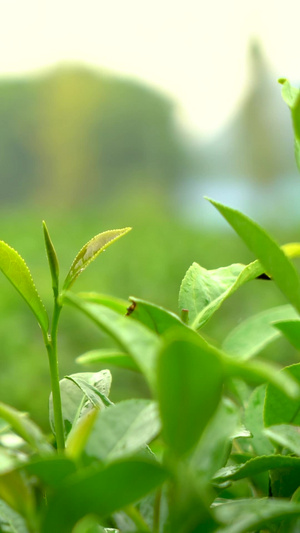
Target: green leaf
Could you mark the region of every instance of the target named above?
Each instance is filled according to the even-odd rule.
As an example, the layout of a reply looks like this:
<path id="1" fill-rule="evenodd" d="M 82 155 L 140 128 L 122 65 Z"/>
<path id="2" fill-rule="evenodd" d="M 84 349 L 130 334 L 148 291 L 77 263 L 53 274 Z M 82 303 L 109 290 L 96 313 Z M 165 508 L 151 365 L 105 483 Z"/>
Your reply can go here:
<path id="1" fill-rule="evenodd" d="M 86 396 L 74 381 L 74 379 L 82 378 L 82 379 L 99 389 L 100 392 L 108 397 L 111 383 L 111 373 L 107 370 L 103 370 L 96 373 L 89 372 L 72 374 L 73 381 L 67 378 L 63 378 L 60 382 L 61 397 L 62 405 L 62 412 L 65 430 L 65 434 L 68 434 L 74 422 L 84 414 L 86 410 L 92 408 L 92 404 L 89 402 L 85 402 Z M 55 434 L 54 416 L 53 409 L 52 396 L 51 394 L 49 404 L 49 416 L 51 429 Z"/>
<path id="2" fill-rule="evenodd" d="M 76 256 L 71 266 L 63 286 L 63 290 L 69 289 L 81 272 L 83 272 L 92 261 L 102 252 L 107 249 L 107 247 L 131 230 L 131 228 L 126 228 L 115 230 L 110 230 L 99 234 L 86 243 Z"/>
<path id="3" fill-rule="evenodd" d="M 76 524 L 77 525 L 73 528 L 72 533 L 106 533 L 107 531 L 110 533 L 118 533 L 118 530 L 112 529 L 108 530 L 99 525 L 97 517 L 91 516 L 86 516 Z"/>
<path id="4" fill-rule="evenodd" d="M 0 240 L 0 269 L 24 299 L 31 309 L 36 317 L 44 333 L 47 333 L 48 327 L 48 315 L 35 286 L 30 272 L 23 258 L 12 248 L 4 242 Z"/>
<path id="5" fill-rule="evenodd" d="M 255 451 L 257 455 L 270 455 L 274 453 L 274 448 L 264 433 L 264 420 L 263 415 L 266 390 L 266 385 L 263 385 L 256 388 L 252 393 L 249 399 L 248 404 L 245 410 L 244 421 L 246 428 L 252 433 L 252 437 L 249 443 Z"/>
<path id="6" fill-rule="evenodd" d="M 0 418 L 4 419 L 18 435 L 24 439 L 34 450 L 39 452 L 41 455 L 50 454 L 54 452 L 53 448 L 48 442 L 47 438 L 43 434 L 38 426 L 28 418 L 27 414 L 20 412 L 13 408 L 1 402 L 0 403 Z"/>
<path id="7" fill-rule="evenodd" d="M 264 267 L 266 272 L 270 275 L 291 304 L 300 312 L 300 279 L 293 265 L 285 253 L 271 237 L 257 224 L 241 213 L 212 200 L 208 200 L 214 205 L 242 239 L 248 247 L 256 256 Z"/>
<path id="8" fill-rule="evenodd" d="M 222 348 L 227 352 L 238 357 L 240 359 L 247 359 L 252 357 L 258 353 L 270 343 L 280 336 L 280 332 L 275 329 L 276 327 L 275 321 L 288 318 L 295 318 L 299 315 L 291 305 L 284 305 L 263 311 L 249 318 L 241 323 L 231 331 L 224 341 Z"/>
<path id="9" fill-rule="evenodd" d="M 84 451 L 87 442 L 97 418 L 99 412 L 99 408 L 93 408 L 86 411 L 73 425 L 66 442 L 66 455 L 71 458 L 77 461 L 80 459 Z"/>
<path id="10" fill-rule="evenodd" d="M 102 517 L 106 517 L 119 510 L 137 501 L 163 483 L 167 477 L 166 471 L 159 464 L 139 459 L 141 460 L 125 460 L 112 463 L 104 467 L 95 466 L 89 469 L 82 470 L 67 480 L 55 494 L 49 503 L 41 533 L 66 533 L 71 531 L 72 527 L 79 519 L 88 514 L 92 514 Z"/>
<path id="11" fill-rule="evenodd" d="M 100 350 L 93 350 L 81 355 L 76 358 L 76 363 L 83 365 L 102 364 L 112 365 L 131 370 L 140 371 L 134 360 L 127 354 L 113 350 L 108 350 L 102 349 Z"/>
<path id="12" fill-rule="evenodd" d="M 53 244 L 50 237 L 45 221 L 43 221 L 43 227 L 44 237 L 46 249 L 50 270 L 52 281 L 52 286 L 55 299 L 58 295 L 59 289 L 59 265 L 56 252 Z"/>
<path id="13" fill-rule="evenodd" d="M 286 468 L 290 468 L 299 469 L 300 474 L 300 458 L 283 455 L 277 455 L 272 455 L 256 457 L 249 460 L 246 463 L 228 466 L 221 469 L 214 475 L 214 481 L 223 482 L 229 480 L 239 480 L 248 477 L 252 477 L 260 473 L 271 470 Z"/>
<path id="14" fill-rule="evenodd" d="M 60 455 L 53 455 L 48 457 L 34 459 L 30 462 L 25 464 L 23 468 L 31 475 L 36 476 L 47 486 L 54 487 L 58 487 L 62 482 L 66 478 L 70 475 L 75 473 L 76 469 L 75 463 L 68 458 L 64 456 Z"/>
<path id="15" fill-rule="evenodd" d="M 284 100 L 290 108 L 291 112 L 294 134 L 295 156 L 299 171 L 300 169 L 300 90 L 291 86 L 288 80 L 282 78 L 278 80 L 283 86 L 282 91 L 282 95 Z"/>
<path id="16" fill-rule="evenodd" d="M 0 476 L 15 469 L 20 464 L 21 460 L 8 449 L 4 449 L 0 448 Z"/>
<path id="17" fill-rule="evenodd" d="M 141 299 L 134 297 L 130 297 L 132 304 L 128 307 L 127 314 L 128 315 L 137 320 L 157 333 L 161 334 L 167 331 L 168 329 L 182 325 L 182 323 L 178 316 L 171 312 L 159 306 Z"/>
<path id="18" fill-rule="evenodd" d="M 286 424 L 277 425 L 271 426 L 265 429 L 264 432 L 270 439 L 281 446 L 289 449 L 293 453 L 300 456 L 300 426 L 294 426 Z"/>
<path id="19" fill-rule="evenodd" d="M 179 295 L 179 310 L 188 310 L 188 323 L 192 328 L 197 329 L 203 326 L 211 317 L 228 297 L 246 282 L 254 279 L 259 275 L 263 273 L 263 268 L 257 260 L 248 265 L 236 264 L 214 270 L 207 270 L 196 263 L 193 263 L 187 272 L 181 284 Z"/>
<path id="20" fill-rule="evenodd" d="M 220 402 L 224 375 L 222 362 L 218 357 L 215 351 L 205 344 L 198 335 L 190 330 L 184 331 L 180 329 L 167 338 L 158 360 L 157 377 L 158 398 L 163 426 L 163 434 L 165 441 L 174 453 L 180 456 L 191 450 L 198 440 L 204 429 L 216 410 Z"/>
<path id="21" fill-rule="evenodd" d="M 99 293 L 93 292 L 82 292 L 78 294 L 78 296 L 91 303 L 99 304 L 107 307 L 123 315 L 125 315 L 127 311 L 128 305 L 128 301 L 123 299 L 108 295 L 104 295 Z"/>
<path id="22" fill-rule="evenodd" d="M 281 521 L 285 519 L 291 518 L 299 516 L 300 510 L 300 504 L 282 499 L 258 499 L 247 499 L 228 502 L 214 507 L 214 511 L 217 519 L 227 525 L 216 530 L 216 533 L 247 533 L 251 531 L 269 530 L 270 525 Z"/>
<path id="23" fill-rule="evenodd" d="M 95 386 L 91 383 L 88 377 L 86 378 L 81 375 L 75 374 L 64 377 L 74 382 L 84 394 L 94 407 L 101 409 L 103 405 L 108 406 L 112 405 L 112 402 L 106 397 L 109 393 L 111 381 L 111 375 L 109 371 L 105 370 L 103 375 L 99 375 L 99 373 L 97 373 L 100 378 L 99 382 L 95 380 L 95 373 L 93 379 L 97 386 Z M 103 393 L 102 390 L 108 390 L 107 394 Z M 106 382 L 110 383 L 108 387 L 106 387 Z"/>
<path id="24" fill-rule="evenodd" d="M 225 465 L 230 453 L 233 439 L 238 434 L 241 427 L 239 408 L 234 403 L 227 399 L 223 399 L 214 415 L 208 424 L 191 456 L 190 463 L 192 469 L 198 477 L 202 480 L 210 481 L 215 472 Z"/>
<path id="25" fill-rule="evenodd" d="M 87 443 L 85 450 L 88 456 L 107 462 L 130 455 L 138 451 L 144 447 L 156 437 L 160 430 L 160 423 L 157 406 L 153 401 L 142 399 L 129 399 L 121 402 L 105 410 L 99 414 Z"/>
<path id="26" fill-rule="evenodd" d="M 64 294 L 65 301 L 75 306 L 90 318 L 107 333 L 111 335 L 124 351 L 130 355 L 146 378 L 151 388 L 155 388 L 156 377 L 155 374 L 155 365 L 158 351 L 161 345 L 161 342 L 158 336 L 152 332 L 146 327 L 134 320 L 130 320 L 130 318 L 122 316 L 112 310 L 100 305 L 90 303 L 70 292 Z"/>
<path id="27" fill-rule="evenodd" d="M 283 334 L 297 350 L 300 350 L 300 320 L 286 320 L 282 321 L 276 322 L 272 325 L 276 328 Z"/>
<path id="28" fill-rule="evenodd" d="M 267 388 L 264 411 L 264 420 L 266 426 L 270 426 L 282 424 L 287 424 L 300 425 L 300 408 L 299 399 L 288 397 L 270 384 Z M 296 364 L 285 368 L 278 373 L 282 376 L 292 376 L 300 385 L 300 364 Z"/>

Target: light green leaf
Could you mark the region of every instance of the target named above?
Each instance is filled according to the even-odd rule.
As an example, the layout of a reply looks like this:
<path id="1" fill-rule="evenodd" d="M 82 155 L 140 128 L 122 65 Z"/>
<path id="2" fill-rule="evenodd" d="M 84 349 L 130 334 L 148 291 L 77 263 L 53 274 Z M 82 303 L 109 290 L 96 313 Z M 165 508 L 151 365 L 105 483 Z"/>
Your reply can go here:
<path id="1" fill-rule="evenodd" d="M 45 221 L 43 221 L 43 227 L 44 237 L 46 249 L 50 270 L 52 281 L 52 286 L 55 299 L 58 295 L 59 287 L 59 265 L 56 252 L 53 244 L 50 237 Z"/>
<path id="2" fill-rule="evenodd" d="M 157 333 L 161 334 L 173 327 L 182 325 L 182 323 L 178 316 L 171 312 L 159 306 L 141 299 L 134 297 L 130 297 L 132 304 L 128 307 L 127 314 L 128 315 L 137 320 Z"/>
<path id="3" fill-rule="evenodd" d="M 248 404 L 245 410 L 244 421 L 246 428 L 251 431 L 252 437 L 249 443 L 257 454 L 258 455 L 270 455 L 274 453 L 274 446 L 270 442 L 264 433 L 264 421 L 263 417 L 264 405 L 266 390 L 266 385 L 263 385 L 256 388 L 252 393 L 249 399 Z"/>
<path id="4" fill-rule="evenodd" d="M 99 414 L 87 443 L 85 450 L 88 456 L 107 462 L 130 455 L 138 451 L 144 447 L 156 437 L 160 430 L 160 423 L 157 406 L 153 401 L 142 399 L 129 399 L 121 402 L 103 411 Z"/>
<path id="5" fill-rule="evenodd" d="M 281 521 L 285 519 L 290 519 L 299 516 L 300 510 L 300 504 L 282 499 L 251 499 L 246 499 L 233 501 L 215 506 L 214 511 L 217 519 L 221 522 L 225 523 L 226 525 L 216 530 L 216 533 L 247 533 L 251 531 L 269 530 L 270 525 Z"/>
<path id="6" fill-rule="evenodd" d="M 216 410 L 220 402 L 224 375 L 222 362 L 215 351 L 202 341 L 197 334 L 188 329 L 184 330 L 179 329 L 168 337 L 158 359 L 157 376 L 158 399 L 163 426 L 163 437 L 173 452 L 180 456 L 191 450 L 199 439 L 201 434 Z"/>
<path id="7" fill-rule="evenodd" d="M 107 307 L 125 316 L 129 304 L 127 300 L 123 300 L 123 299 L 108 295 L 104 295 L 99 293 L 93 292 L 82 292 L 78 294 L 78 296 L 91 303 L 99 304 Z"/>
<path id="8" fill-rule="evenodd" d="M 88 410 L 92 408 L 93 404 L 90 403 L 81 389 L 74 381 L 74 379 L 82 378 L 84 380 L 97 388 L 103 395 L 108 396 L 109 394 L 111 382 L 111 373 L 107 370 L 103 370 L 95 373 L 89 372 L 72 374 L 73 381 L 67 378 L 63 378 L 60 382 L 61 397 L 62 405 L 62 412 L 65 430 L 65 434 L 67 435 L 71 429 L 72 425 Z M 49 415 L 51 430 L 55 433 L 54 415 L 53 410 L 52 396 L 51 394 L 49 404 Z"/>
<path id="9" fill-rule="evenodd" d="M 287 320 L 276 322 L 272 325 L 276 328 L 284 335 L 297 350 L 300 350 L 300 321 L 299 319 L 297 320 Z"/>
<path id="10" fill-rule="evenodd" d="M 66 442 L 66 455 L 74 460 L 78 461 L 81 457 L 96 420 L 99 413 L 99 408 L 93 408 L 86 411 L 73 425 Z"/>
<path id="11" fill-rule="evenodd" d="M 73 525 L 81 518 L 86 515 L 91 514 L 101 517 L 107 517 L 113 513 L 134 503 L 159 486 L 167 479 L 167 472 L 157 463 L 138 459 L 133 460 L 124 460 L 109 464 L 104 467 L 94 466 L 89 469 L 82 470 L 68 479 L 54 495 L 49 503 L 41 533 L 65 533 L 71 530 Z"/>
<path id="12" fill-rule="evenodd" d="M 64 295 L 66 302 L 75 306 L 79 309 L 95 322 L 98 326 L 112 336 L 122 349 L 131 356 L 146 378 L 151 388 L 155 388 L 156 377 L 155 376 L 155 365 L 158 351 L 161 345 L 161 341 L 158 336 L 151 331 L 146 327 L 134 320 L 130 320 L 130 318 L 122 316 L 111 309 L 92 303 L 87 302 L 82 298 L 69 292 Z"/>
<path id="13" fill-rule="evenodd" d="M 98 350 L 93 350 L 81 355 L 76 358 L 76 362 L 82 365 L 103 364 L 112 365 L 136 371 L 140 371 L 138 367 L 135 362 L 129 355 L 122 352 L 118 352 L 115 350 L 110 350 L 100 349 Z"/>
<path id="14" fill-rule="evenodd" d="M 287 424 L 300 425 L 300 408 L 299 399 L 287 397 L 287 396 L 270 384 L 267 388 L 264 411 L 264 420 L 266 426 L 270 426 L 282 424 Z M 300 364 L 296 364 L 285 368 L 278 373 L 283 376 L 292 376 L 300 385 Z"/>
<path id="15" fill-rule="evenodd" d="M 66 478 L 70 475 L 75 473 L 76 469 L 75 463 L 68 458 L 62 455 L 52 455 L 52 456 L 41 458 L 36 458 L 25 464 L 23 468 L 31 475 L 36 476 L 46 485 L 52 487 L 58 487 L 62 482 Z"/>
<path id="16" fill-rule="evenodd" d="M 29 419 L 26 413 L 23 413 L 1 402 L 0 403 L 0 418 L 4 419 L 18 435 L 24 439 L 34 450 L 39 452 L 40 455 L 50 454 L 54 452 L 46 437 L 35 423 Z"/>
<path id="17" fill-rule="evenodd" d="M 246 463 L 228 466 L 221 469 L 214 475 L 214 481 L 223 482 L 229 480 L 239 480 L 248 477 L 252 477 L 258 474 L 266 471 L 284 468 L 290 468 L 299 469 L 299 475 L 300 473 L 300 458 L 283 455 L 272 455 L 256 457 L 249 460 Z"/>
<path id="18" fill-rule="evenodd" d="M 4 532 L 13 533 L 29 533 L 26 523 L 24 519 L 20 514 L 15 511 L 4 501 L 0 498 L 0 530 Z"/>
<path id="19" fill-rule="evenodd" d="M 11 247 L 4 242 L 0 240 L 0 269 L 24 299 L 35 315 L 44 333 L 47 333 L 48 327 L 48 316 L 45 308 L 41 300 L 34 283 L 30 272 L 23 258 Z"/>
<path id="20" fill-rule="evenodd" d="M 295 426 L 284 424 L 271 426 L 265 429 L 264 432 L 271 440 L 284 447 L 289 449 L 293 453 L 300 456 L 300 426 Z"/>
<path id="21" fill-rule="evenodd" d="M 277 81 L 283 85 L 282 90 L 282 95 L 284 100 L 290 108 L 291 112 L 293 126 L 294 132 L 295 154 L 296 162 L 300 171 L 300 90 L 294 87 L 290 84 L 288 80 L 282 78 Z"/>
<path id="22" fill-rule="evenodd" d="M 242 239 L 248 247 L 257 257 L 263 266 L 266 272 L 270 275 L 291 304 L 300 312 L 300 279 L 293 265 L 285 253 L 271 237 L 257 224 L 241 213 L 212 200 L 208 200 L 214 205 Z"/>
<path id="23" fill-rule="evenodd" d="M 236 264 L 214 270 L 208 270 L 195 263 L 189 268 L 181 284 L 179 295 L 179 310 L 188 310 L 188 323 L 192 328 L 197 329 L 203 326 L 217 310 L 225 300 L 246 282 L 254 279 L 259 275 L 263 273 L 263 268 L 257 260 L 248 265 Z"/>
<path id="24" fill-rule="evenodd" d="M 92 261 L 111 244 L 130 231 L 130 227 L 116 230 L 110 230 L 99 234 L 86 243 L 76 256 L 71 266 L 63 286 L 63 290 L 69 289 L 81 272 L 83 272 Z"/>
<path id="25" fill-rule="evenodd" d="M 103 384 L 106 383 L 107 377 L 109 380 L 109 388 L 111 381 L 111 375 L 109 371 L 105 370 L 104 376 L 97 373 L 100 379 L 99 382 L 95 381 L 95 373 L 93 380 L 97 386 L 93 385 L 88 378 L 83 378 L 81 373 L 80 377 L 76 374 L 64 377 L 72 381 L 73 381 L 86 396 L 93 406 L 99 409 L 101 409 L 103 405 L 108 406 L 112 405 L 112 403 L 102 391 L 104 387 L 103 388 Z M 110 390 L 105 385 L 105 390 Z M 102 382 L 104 377 L 104 383 Z"/>
<path id="26" fill-rule="evenodd" d="M 224 341 L 222 348 L 229 353 L 236 356 L 240 359 L 249 359 L 258 353 L 270 343 L 280 336 L 280 332 L 275 329 L 276 327 L 275 321 L 283 319 L 295 318 L 299 316 L 293 307 L 289 305 L 284 305 L 263 311 L 251 317 L 239 324 L 236 328 L 231 331 Z"/>

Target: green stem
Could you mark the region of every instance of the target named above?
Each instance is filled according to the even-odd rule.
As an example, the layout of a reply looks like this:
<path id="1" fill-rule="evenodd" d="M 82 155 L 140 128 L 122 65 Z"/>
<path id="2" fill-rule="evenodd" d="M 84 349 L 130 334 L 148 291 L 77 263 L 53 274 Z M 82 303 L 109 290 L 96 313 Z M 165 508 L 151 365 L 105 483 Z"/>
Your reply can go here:
<path id="1" fill-rule="evenodd" d="M 138 510 L 132 504 L 124 509 L 125 513 L 127 514 L 137 527 L 139 530 L 145 532 L 150 533 L 150 530 L 147 524 L 142 516 Z"/>
<path id="2" fill-rule="evenodd" d="M 61 398 L 59 382 L 58 360 L 57 355 L 57 329 L 60 312 L 62 308 L 55 299 L 51 333 L 47 340 L 46 346 L 48 355 L 50 371 L 51 385 L 53 405 L 54 421 L 56 436 L 57 447 L 58 451 L 62 451 L 65 447 L 64 430 L 62 412 Z"/>

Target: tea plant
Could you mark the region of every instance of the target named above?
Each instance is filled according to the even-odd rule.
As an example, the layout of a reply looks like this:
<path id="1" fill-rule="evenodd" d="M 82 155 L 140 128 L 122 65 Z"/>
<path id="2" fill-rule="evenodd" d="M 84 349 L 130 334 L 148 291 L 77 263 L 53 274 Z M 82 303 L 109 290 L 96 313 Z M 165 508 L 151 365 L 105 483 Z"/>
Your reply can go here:
<path id="1" fill-rule="evenodd" d="M 129 302 L 96 293 L 74 293 L 69 290 L 81 272 L 107 247 L 128 232 L 130 228 L 107 231 L 91 239 L 76 256 L 61 288 L 57 255 L 44 223 L 44 235 L 52 282 L 53 308 L 51 322 L 26 265 L 20 255 L 4 242 L 0 242 L 0 268 L 32 310 L 40 326 L 49 361 L 51 388 L 49 408 L 52 437 L 44 434 L 28 415 L 0 402 L 0 531 L 23 533 L 107 533 L 111 532 L 144 533 L 237 533 L 263 531 L 296 533 L 300 527 L 300 363 L 282 369 L 258 357 L 264 347 L 283 335 L 299 350 L 300 346 L 300 279 L 290 259 L 300 255 L 300 243 L 287 244 L 281 247 L 258 225 L 240 212 L 210 200 L 258 259 L 247 265 L 235 264 L 209 271 L 195 262 L 189 268 L 180 286 L 178 315 L 152 303 L 132 296 Z M 57 349 L 57 334 L 60 314 L 64 304 L 71 305 L 90 319 L 113 340 L 115 347 L 110 350 L 97 349 L 77 357 L 79 365 L 119 366 L 140 373 L 147 384 L 151 398 L 130 399 L 113 404 L 110 398 L 111 373 L 107 370 L 75 373 L 59 380 Z M 204 339 L 201 329 L 214 315 L 226 299 L 250 280 L 259 288 L 260 278 L 270 280 L 282 291 L 288 303 L 258 314 L 241 323 L 224 339 L 221 349 Z M 296 158 L 300 162 L 300 92 L 282 79 L 284 98 L 291 108 L 295 133 Z"/>

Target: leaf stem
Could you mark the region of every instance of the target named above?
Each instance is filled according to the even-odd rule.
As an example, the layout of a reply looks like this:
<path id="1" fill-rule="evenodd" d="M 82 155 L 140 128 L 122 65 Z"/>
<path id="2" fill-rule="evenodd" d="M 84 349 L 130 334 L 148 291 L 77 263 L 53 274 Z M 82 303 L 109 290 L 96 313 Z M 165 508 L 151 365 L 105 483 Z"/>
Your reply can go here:
<path id="1" fill-rule="evenodd" d="M 58 364 L 57 351 L 57 328 L 60 314 L 62 307 L 55 298 L 51 333 L 47 339 L 46 348 L 47 348 L 50 371 L 51 385 L 53 405 L 54 421 L 56 436 L 57 447 L 58 451 L 64 450 L 65 446 L 64 430 L 62 414 L 61 396 L 60 392 Z"/>
<path id="2" fill-rule="evenodd" d="M 140 531 L 150 533 L 150 530 L 147 524 L 137 508 L 132 505 L 130 505 L 124 509 L 125 512 L 134 523 Z"/>

